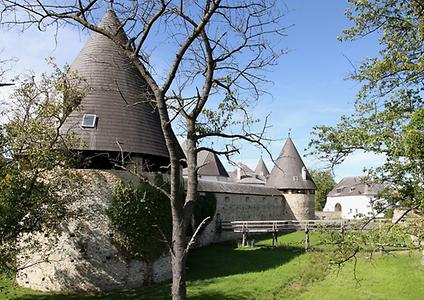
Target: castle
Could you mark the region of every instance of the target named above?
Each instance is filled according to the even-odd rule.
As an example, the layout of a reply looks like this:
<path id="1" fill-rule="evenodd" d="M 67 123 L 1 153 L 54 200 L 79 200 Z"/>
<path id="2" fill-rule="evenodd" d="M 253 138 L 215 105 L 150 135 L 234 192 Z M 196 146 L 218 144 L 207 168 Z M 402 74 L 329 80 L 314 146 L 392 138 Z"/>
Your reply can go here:
<path id="1" fill-rule="evenodd" d="M 84 213 L 77 219 L 71 220 L 65 225 L 67 229 L 57 241 L 45 243 L 42 249 L 28 256 L 23 255 L 17 260 L 22 268 L 17 274 L 18 285 L 34 289 L 55 291 L 70 290 L 105 290 L 143 286 L 147 269 L 152 272 L 154 283 L 170 278 L 169 256 L 162 257 L 150 265 L 138 260 L 125 257 L 113 243 L 106 210 L 111 201 L 111 191 L 118 180 L 131 180 L 131 176 L 124 171 L 113 170 L 111 161 L 117 159 L 144 171 L 163 172 L 163 167 L 170 162 L 152 92 L 135 67 L 110 39 L 94 32 L 70 68 L 86 79 L 90 89 L 79 109 L 72 112 L 62 131 L 73 132 L 81 138 L 82 143 L 74 148 L 92 159 L 88 169 L 81 171 L 91 184 L 80 203 L 75 203 Z M 200 244 L 205 245 L 239 237 L 234 232 L 221 232 L 217 227 L 218 221 L 251 220 L 297 220 L 314 219 L 314 195 L 316 187 L 290 136 L 286 141 L 270 173 L 261 157 L 254 171 L 241 163 L 235 171 L 228 173 L 215 153 L 202 151 L 198 154 L 199 176 L 198 193 L 214 193 L 216 200 L 216 209 L 213 219 L 200 236 Z M 115 13 L 110 9 L 103 18 L 100 25 L 126 43 L 127 38 Z"/>

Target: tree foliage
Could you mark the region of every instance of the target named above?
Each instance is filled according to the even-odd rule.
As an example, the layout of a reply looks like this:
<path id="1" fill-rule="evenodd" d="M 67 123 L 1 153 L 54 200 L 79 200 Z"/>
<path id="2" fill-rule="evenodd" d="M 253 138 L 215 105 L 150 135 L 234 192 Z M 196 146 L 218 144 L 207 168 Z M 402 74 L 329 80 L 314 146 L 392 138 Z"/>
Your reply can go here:
<path id="1" fill-rule="evenodd" d="M 69 217 L 71 212 L 68 208 L 68 204 L 74 201 L 78 195 L 77 185 L 79 181 L 76 174 L 63 169 L 73 163 L 73 156 L 68 150 L 68 144 L 76 140 L 72 137 L 60 133 L 60 129 L 69 112 L 76 107 L 84 93 L 79 87 L 73 86 L 68 82 L 70 74 L 55 67 L 53 74 L 43 74 L 39 80 L 32 76 L 19 81 L 18 87 L 10 98 L 9 109 L 2 112 L 9 120 L 0 126 L 0 267 L 13 267 L 16 253 L 21 245 L 33 246 L 28 233 L 43 232 L 46 236 L 59 230 L 61 222 Z M 19 239 L 26 238 L 25 243 L 18 243 Z"/>
<path id="2" fill-rule="evenodd" d="M 311 175 L 317 187 L 315 194 L 315 209 L 321 212 L 325 205 L 327 196 L 330 191 L 335 187 L 336 183 L 330 170 L 311 170 Z"/>
<path id="3" fill-rule="evenodd" d="M 346 29 L 340 39 L 351 40 L 370 34 L 378 35 L 381 49 L 378 57 L 367 58 L 350 78 L 360 81 L 362 86 L 355 103 L 355 113 L 343 117 L 336 126 L 315 126 L 313 133 L 315 137 L 310 144 L 312 152 L 329 161 L 332 166 L 342 163 L 345 158 L 356 150 L 376 153 L 382 156 L 385 160 L 382 166 L 368 170 L 370 179 L 384 183 L 386 187 L 382 197 L 388 201 L 380 204 L 382 210 L 389 206 L 404 207 L 411 209 L 424 208 L 423 186 L 424 168 L 424 142 L 423 121 L 424 61 L 424 6 L 422 1 L 408 0 L 384 0 L 362 1 L 352 0 L 346 15 L 354 24 L 353 28 Z"/>
<path id="4" fill-rule="evenodd" d="M 131 183 L 126 183 L 121 181 L 115 187 L 113 191 L 113 200 L 111 206 L 108 210 L 108 215 L 117 234 L 115 238 L 120 247 L 124 248 L 131 257 L 138 258 L 151 263 L 160 256 L 167 252 L 169 245 L 166 244 L 171 235 L 172 230 L 171 217 L 171 210 L 168 197 L 147 183 L 141 181 L 135 186 Z M 164 185 L 163 180 L 158 174 L 155 180 L 157 185 Z"/>

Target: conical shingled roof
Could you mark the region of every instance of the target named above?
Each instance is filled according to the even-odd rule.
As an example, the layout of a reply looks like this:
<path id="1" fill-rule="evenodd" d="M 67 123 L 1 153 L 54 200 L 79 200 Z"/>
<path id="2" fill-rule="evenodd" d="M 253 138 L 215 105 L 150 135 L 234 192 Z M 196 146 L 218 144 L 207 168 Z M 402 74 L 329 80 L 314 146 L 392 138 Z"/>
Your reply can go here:
<path id="1" fill-rule="evenodd" d="M 263 176 L 265 176 L 265 177 L 269 175 L 269 172 L 262 158 L 263 157 L 261 157 L 255 169 L 255 174 Z"/>
<path id="2" fill-rule="evenodd" d="M 225 168 L 220 160 L 216 154 L 210 151 L 204 150 L 203 150 L 198 153 L 197 158 L 197 164 L 199 168 L 198 173 L 198 175 L 205 176 L 216 176 L 229 177 L 229 176 Z"/>
<path id="3" fill-rule="evenodd" d="M 274 166 L 268 179 L 266 185 L 269 186 L 275 187 L 279 189 L 317 189 L 299 154 L 293 142 L 290 137 L 286 141 L 280 154 L 276 161 Z M 302 180 L 302 171 L 303 167 L 306 174 L 306 180 Z"/>
<path id="4" fill-rule="evenodd" d="M 110 151 L 125 152 L 163 157 L 169 157 L 161 127 L 159 115 L 153 103 L 154 99 L 153 94 L 135 66 L 121 50 L 108 38 L 98 33 L 94 33 L 85 45 L 72 65 L 71 69 L 77 71 L 79 76 L 87 80 L 90 90 L 86 97 L 82 101 L 80 109 L 73 112 L 64 126 L 64 130 L 70 129 L 81 137 L 82 143 L 77 150 Z M 104 28 L 124 42 L 128 40 L 126 35 L 120 26 L 121 24 L 113 10 L 108 10 L 98 27 Z M 96 128 L 82 128 L 81 124 L 84 114 L 95 114 L 97 118 Z"/>

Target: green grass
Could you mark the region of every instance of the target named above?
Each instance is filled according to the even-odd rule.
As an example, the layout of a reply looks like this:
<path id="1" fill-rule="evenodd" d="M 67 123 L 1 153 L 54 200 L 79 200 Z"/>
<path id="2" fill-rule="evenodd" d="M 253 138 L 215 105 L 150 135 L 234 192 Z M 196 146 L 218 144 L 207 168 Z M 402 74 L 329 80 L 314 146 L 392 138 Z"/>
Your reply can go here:
<path id="1" fill-rule="evenodd" d="M 261 239 L 254 248 L 239 248 L 233 243 L 226 243 L 193 250 L 188 259 L 188 290 L 189 298 L 198 300 L 205 299 L 344 299 L 419 299 L 420 295 L 424 295 L 424 269 L 419 263 L 419 255 L 391 255 L 374 257 L 371 261 L 364 258 L 358 259 L 357 272 L 357 279 L 354 278 L 353 262 L 340 270 L 328 270 L 321 254 L 302 252 L 303 234 L 299 232 L 285 235 L 279 238 L 280 246 L 274 249 L 270 247 L 271 241 L 267 237 Z M 68 300 L 121 299 L 126 300 L 169 299 L 170 284 L 158 285 L 141 290 L 130 290 L 110 293 L 58 294 L 39 293 L 15 287 L 11 276 L 3 276 L 0 280 L 0 299 L 41 300 Z M 316 240 L 312 237 L 312 243 Z"/>

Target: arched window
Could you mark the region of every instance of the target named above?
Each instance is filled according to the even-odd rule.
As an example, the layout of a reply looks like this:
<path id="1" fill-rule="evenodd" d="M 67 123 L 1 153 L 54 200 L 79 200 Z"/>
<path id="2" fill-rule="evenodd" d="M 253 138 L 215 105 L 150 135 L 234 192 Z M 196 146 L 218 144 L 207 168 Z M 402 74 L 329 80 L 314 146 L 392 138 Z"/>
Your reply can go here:
<path id="1" fill-rule="evenodd" d="M 338 202 L 335 206 L 335 211 L 337 212 L 341 212 L 342 210 L 341 204 L 339 203 Z"/>

